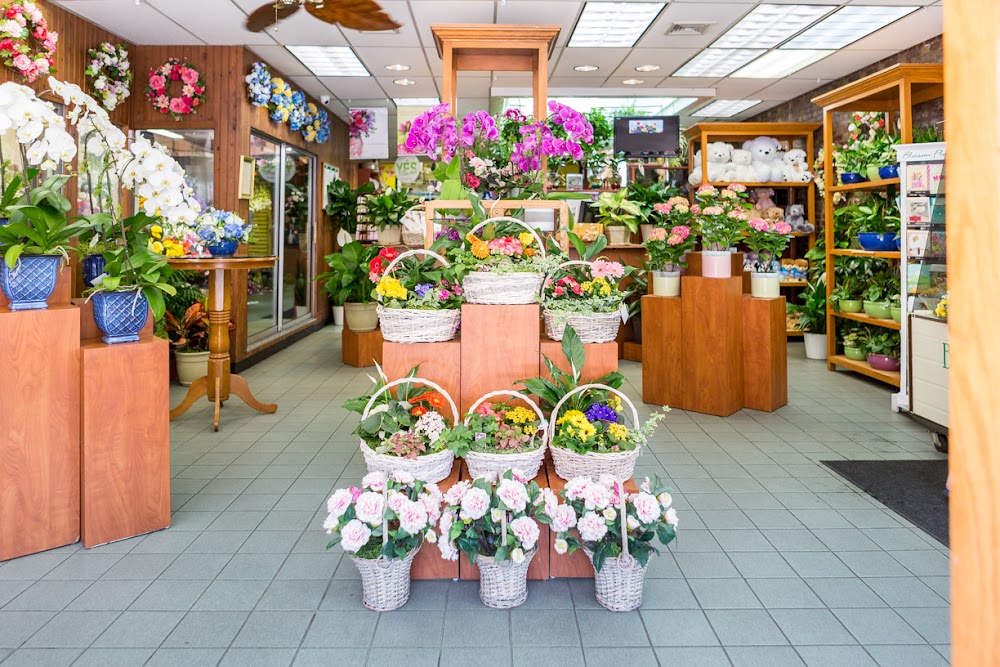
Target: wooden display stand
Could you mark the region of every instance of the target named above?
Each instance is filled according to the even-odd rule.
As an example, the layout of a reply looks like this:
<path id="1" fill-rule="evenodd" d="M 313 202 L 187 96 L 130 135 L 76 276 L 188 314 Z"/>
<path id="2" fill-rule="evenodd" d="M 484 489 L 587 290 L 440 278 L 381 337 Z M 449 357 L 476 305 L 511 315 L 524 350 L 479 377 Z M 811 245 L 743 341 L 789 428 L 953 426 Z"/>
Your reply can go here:
<path id="1" fill-rule="evenodd" d="M 683 402 L 683 392 L 684 380 L 682 368 L 682 326 L 681 297 L 646 295 L 642 297 L 643 348 L 642 352 L 643 374 L 642 390 L 644 403 L 680 407 Z"/>
<path id="2" fill-rule="evenodd" d="M 77 542 L 80 535 L 80 320 L 78 308 L 67 305 L 50 305 L 49 309 L 13 312 L 0 308 L 0 385 L 3 389 L 4 433 L 0 441 L 0 561 Z M 65 281 L 71 273 L 64 269 Z"/>
<path id="3" fill-rule="evenodd" d="M 435 343 L 401 343 L 383 342 L 382 347 L 382 359 L 380 364 L 388 379 L 404 378 L 412 368 L 419 365 L 418 376 L 439 384 L 451 397 L 457 406 L 461 406 L 461 344 L 459 339 Z"/>
<path id="4" fill-rule="evenodd" d="M 461 411 L 463 415 L 474 401 L 488 392 L 511 388 L 519 380 L 538 376 L 540 368 L 539 305 L 494 305 L 462 304 L 461 362 Z"/>
<path id="5" fill-rule="evenodd" d="M 782 332 L 785 325 L 786 302 L 784 297 L 773 299 L 759 299 L 744 293 L 742 303 L 743 325 L 743 403 L 746 408 L 771 412 L 787 404 L 787 336 Z"/>
<path id="6" fill-rule="evenodd" d="M 582 371 L 581 383 L 590 382 L 618 369 L 618 345 L 615 341 L 606 343 L 592 343 L 584 344 L 585 354 L 585 362 Z M 546 357 L 553 362 L 556 367 L 565 372 L 571 372 L 569 363 L 562 352 L 561 342 L 543 338 L 540 342 L 540 370 L 543 376 L 549 377 L 544 358 Z"/>
<path id="7" fill-rule="evenodd" d="M 695 276 L 682 276 L 681 295 L 683 334 L 681 340 L 682 352 L 683 400 L 679 408 L 720 416 L 729 416 L 743 407 L 742 314 L 742 277 L 720 278 L 707 278 Z"/>
<path id="8" fill-rule="evenodd" d="M 97 340 L 85 341 L 81 347 L 81 434 L 82 541 L 88 548 L 170 527 L 169 343 L 153 336 L 144 336 L 138 342 L 109 345 Z"/>
<path id="9" fill-rule="evenodd" d="M 411 579 L 416 580 L 449 579 L 459 579 L 460 562 L 465 556 L 459 553 L 459 560 L 455 561 L 444 560 L 437 545 L 425 544 L 415 556 L 411 568 Z M 442 493 L 446 492 L 460 479 L 461 461 L 455 461 L 451 473 L 448 478 L 437 484 Z"/>
<path id="10" fill-rule="evenodd" d="M 376 363 L 381 364 L 382 360 L 383 339 L 380 328 L 370 332 L 356 333 L 344 326 L 342 336 L 342 362 L 346 365 L 361 368 L 372 366 Z"/>

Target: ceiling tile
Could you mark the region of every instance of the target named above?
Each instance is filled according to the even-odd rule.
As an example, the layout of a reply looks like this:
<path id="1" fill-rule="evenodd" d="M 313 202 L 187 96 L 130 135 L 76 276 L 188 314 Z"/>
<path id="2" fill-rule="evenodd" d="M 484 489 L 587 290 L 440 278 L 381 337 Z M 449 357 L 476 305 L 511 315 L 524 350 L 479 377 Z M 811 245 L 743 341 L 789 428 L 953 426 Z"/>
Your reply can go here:
<path id="1" fill-rule="evenodd" d="M 385 92 L 376 80 L 370 77 L 319 77 L 320 82 L 330 90 L 333 95 L 342 100 L 361 98 L 386 98 Z"/>
<path id="2" fill-rule="evenodd" d="M 850 49 L 869 50 L 867 49 L 900 51 L 942 34 L 943 18 L 943 7 L 926 7 L 911 14 L 849 46 Z M 917 4 L 911 1 L 911 5 Z"/>
<path id="3" fill-rule="evenodd" d="M 597 88 L 602 87 L 607 79 L 607 77 L 594 77 L 594 73 L 590 73 L 591 76 L 570 77 L 566 76 L 560 77 L 554 77 L 549 80 L 549 89 L 590 87 Z"/>
<path id="4" fill-rule="evenodd" d="M 639 42 L 637 46 L 641 48 L 698 48 L 707 46 L 754 7 L 754 3 L 710 2 L 699 2 L 697 4 L 676 2 L 670 4 Z M 673 23 L 713 23 L 704 34 L 696 36 L 667 36 L 666 33 Z"/>
<path id="5" fill-rule="evenodd" d="M 742 99 L 752 97 L 757 98 L 757 92 L 778 80 L 776 79 L 756 79 L 742 78 L 738 79 L 730 78 L 723 78 L 715 84 L 717 96 L 722 99 Z"/>
<path id="6" fill-rule="evenodd" d="M 461 2 L 445 0 L 422 0 L 418 2 L 412 2 L 411 7 L 423 46 L 427 48 L 434 48 L 434 43 L 430 28 L 431 24 L 494 24 L 494 2 L 490 0 L 465 0 Z"/>
<path id="7" fill-rule="evenodd" d="M 613 73 L 630 52 L 629 48 L 564 48 L 552 73 L 553 76 L 559 76 L 587 78 L 598 76 L 605 78 Z M 579 72 L 573 69 L 579 65 L 597 65 L 600 69 L 595 72 Z"/>
<path id="8" fill-rule="evenodd" d="M 557 46 L 564 46 L 568 40 L 583 5 L 579 0 L 563 0 L 549 1 L 527 0 L 507 0 L 506 4 L 501 3 L 497 7 L 497 23 L 506 24 L 559 25 L 561 29 L 556 41 Z"/>
<path id="9" fill-rule="evenodd" d="M 380 76 L 376 78 L 389 98 L 436 97 L 440 94 L 433 78 L 429 77 L 411 77 L 403 76 L 407 73 L 402 73 L 398 76 Z M 394 83 L 394 80 L 401 80 L 408 79 L 415 82 L 411 85 L 401 85 Z"/>
<path id="10" fill-rule="evenodd" d="M 187 30 L 203 40 L 206 44 L 219 45 L 246 44 L 274 44 L 274 41 L 267 32 L 249 32 L 244 26 L 247 15 L 231 2 L 206 2 L 202 0 L 145 0 L 150 5 L 171 20 L 186 27 Z M 161 18 L 157 25 L 157 29 L 154 34 L 158 32 L 158 26 L 165 22 Z M 197 20 L 190 19 L 197 16 Z"/>
<path id="11" fill-rule="evenodd" d="M 813 79 L 797 79 L 785 78 L 778 81 L 755 93 L 754 97 L 767 101 L 772 100 L 786 101 L 807 93 L 814 90 L 822 84 Z"/>
<path id="12" fill-rule="evenodd" d="M 67 10 L 84 18 L 136 44 L 172 44 L 181 45 L 202 44 L 202 40 L 173 21 L 166 18 L 152 6 L 146 3 L 137 5 L 131 2 L 124 3 L 119 0 L 89 0 L 85 2 L 78 0 L 56 0 L 56 4 Z M 150 30 L 150 26 L 156 26 L 155 31 Z"/>
<path id="13" fill-rule="evenodd" d="M 351 45 L 360 46 L 411 47 L 420 47 L 420 41 L 409 10 L 408 3 L 404 0 L 380 0 L 380 4 L 386 13 L 402 26 L 394 31 L 368 32 L 363 32 L 342 28 L 340 29 Z"/>
<path id="14" fill-rule="evenodd" d="M 304 75 L 311 76 L 310 70 L 283 46 L 279 45 L 255 45 L 248 48 L 268 64 L 287 76 Z"/>
<path id="15" fill-rule="evenodd" d="M 696 48 L 684 49 L 639 48 L 631 51 L 624 59 L 618 68 L 613 72 L 614 76 L 622 77 L 639 76 L 644 73 L 635 71 L 635 67 L 645 65 L 659 65 L 660 69 L 655 72 L 662 74 L 671 74 L 700 51 Z"/>
<path id="16" fill-rule="evenodd" d="M 430 77 L 433 73 L 428 65 L 424 50 L 420 48 L 357 47 L 353 50 L 373 75 L 416 78 L 417 77 Z M 398 72 L 385 69 L 386 65 L 401 64 L 410 66 L 409 70 Z M 433 74 L 439 74 L 439 71 L 434 71 Z"/>
<path id="17" fill-rule="evenodd" d="M 626 78 L 640 80 L 644 83 L 633 85 L 627 85 L 623 83 L 624 79 L 621 77 L 610 77 L 601 88 L 609 88 L 620 89 L 628 91 L 658 88 L 660 83 L 664 80 L 664 77 L 655 72 L 646 75 L 640 75 L 640 73 L 635 73 L 636 76 L 631 76 Z"/>
<path id="18" fill-rule="evenodd" d="M 848 48 L 832 54 L 818 62 L 794 73 L 795 78 L 802 79 L 810 78 L 815 80 L 826 81 L 844 76 L 866 66 L 895 54 L 895 51 L 861 51 Z"/>

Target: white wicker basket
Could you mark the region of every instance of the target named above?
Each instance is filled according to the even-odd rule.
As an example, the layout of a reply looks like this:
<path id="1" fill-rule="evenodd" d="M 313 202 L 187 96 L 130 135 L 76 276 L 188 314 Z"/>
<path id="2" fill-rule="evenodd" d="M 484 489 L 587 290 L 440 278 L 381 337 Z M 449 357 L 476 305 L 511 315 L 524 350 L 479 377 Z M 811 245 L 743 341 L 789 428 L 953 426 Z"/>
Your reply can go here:
<path id="1" fill-rule="evenodd" d="M 627 493 L 621 492 L 618 513 L 621 520 L 620 530 L 622 539 L 621 552 L 618 557 L 605 559 L 599 572 L 595 566 L 595 588 L 597 602 L 610 611 L 617 612 L 628 612 L 639 608 L 642 603 L 644 578 L 647 567 L 639 564 L 636 558 L 629 553 L 628 544 L 627 509 Z M 583 549 L 593 565 L 594 552 L 585 545 Z M 616 478 L 617 484 L 622 484 L 622 478 Z"/>
<path id="2" fill-rule="evenodd" d="M 402 229 L 402 241 L 404 245 L 415 247 L 426 247 L 426 216 L 423 204 L 418 204 L 410 209 L 401 219 Z"/>
<path id="3" fill-rule="evenodd" d="M 588 314 L 576 313 L 571 314 L 561 313 L 557 308 L 546 308 L 545 303 L 546 292 L 545 286 L 558 270 L 568 266 L 592 266 L 592 262 L 583 260 L 571 260 L 562 263 L 546 276 L 539 294 L 543 307 L 543 316 L 547 336 L 553 341 L 561 341 L 567 324 L 573 327 L 583 343 L 604 343 L 614 341 L 617 337 L 620 325 L 622 323 L 620 311 L 616 311 L 612 313 L 592 313 Z"/>
<path id="4" fill-rule="evenodd" d="M 543 461 L 547 444 L 543 441 L 536 449 L 527 452 L 506 454 L 496 453 L 487 453 L 470 451 L 466 454 L 465 459 L 470 474 L 474 479 L 494 473 L 498 474 L 511 469 L 517 469 L 523 473 L 525 479 L 531 480 L 537 476 Z M 473 403 L 466 414 L 465 425 L 469 423 L 471 416 L 483 402 L 493 397 L 502 396 L 521 399 L 535 412 L 544 425 L 545 417 L 535 402 L 526 395 L 514 390 L 502 390 L 485 394 Z M 544 436 L 540 432 L 536 432 L 532 439 L 533 443 Z"/>
<path id="5" fill-rule="evenodd" d="M 386 472 L 403 471 L 426 483 L 434 483 L 444 480 L 451 472 L 454 460 L 454 454 L 448 450 L 411 459 L 383 454 L 375 451 L 362 439 L 359 446 L 365 460 L 368 472 Z M 388 383 L 370 398 L 362 414 L 362 420 L 368 417 L 370 411 L 379 395 L 397 385 L 408 383 L 426 385 L 440 393 L 447 401 L 452 412 L 452 424 L 457 423 L 459 416 L 458 409 L 449 394 L 436 383 L 422 378 L 402 378 Z"/>
<path id="6" fill-rule="evenodd" d="M 603 474 L 609 474 L 619 479 L 628 479 L 633 477 L 636 460 L 641 454 L 642 448 L 612 453 L 594 453 L 580 454 L 554 444 L 556 425 L 561 407 L 571 396 L 592 389 L 607 391 L 618 396 L 629 409 L 631 414 L 633 427 L 637 427 L 639 422 L 638 414 L 634 405 L 626 395 L 619 391 L 605 385 L 587 384 L 568 392 L 556 405 L 551 413 L 547 434 L 556 474 L 565 481 L 580 476 L 596 479 Z"/>
<path id="7" fill-rule="evenodd" d="M 425 310 L 402 308 L 386 308 L 379 305 L 377 311 L 383 338 L 389 342 L 402 343 L 442 342 L 454 339 L 458 329 L 460 318 L 460 309 Z M 414 249 L 401 254 L 388 264 L 382 275 L 388 275 L 403 258 L 420 255 L 426 255 L 435 258 L 446 267 L 450 266 L 446 259 L 431 251 L 423 249 Z M 382 296 L 378 294 L 378 300 L 381 305 Z"/>
<path id="8" fill-rule="evenodd" d="M 521 564 L 517 564 L 510 560 L 497 563 L 494 558 L 480 555 L 476 556 L 476 564 L 480 571 L 480 599 L 486 606 L 499 609 L 507 609 L 519 606 L 527 600 L 527 575 L 530 564 L 538 550 L 537 546 L 525 554 L 525 558 Z"/>
<path id="9" fill-rule="evenodd" d="M 396 558 L 390 559 L 380 556 L 376 559 L 367 559 L 351 556 L 361 576 L 363 587 L 363 603 L 366 608 L 381 612 L 391 611 L 402 607 L 408 600 L 410 592 L 410 576 L 412 563 L 421 546 L 418 546 L 401 559 Z"/>
<path id="10" fill-rule="evenodd" d="M 523 304 L 535 303 L 544 278 L 543 274 L 536 272 L 495 273 L 488 271 L 474 271 L 467 274 L 462 283 L 464 298 L 467 303 L 496 305 Z M 542 259 L 546 256 L 543 240 L 534 229 L 522 221 L 515 218 L 502 216 L 488 219 L 481 222 L 469 232 L 473 234 L 485 225 L 499 221 L 516 223 L 522 226 L 535 237 L 539 254 Z"/>

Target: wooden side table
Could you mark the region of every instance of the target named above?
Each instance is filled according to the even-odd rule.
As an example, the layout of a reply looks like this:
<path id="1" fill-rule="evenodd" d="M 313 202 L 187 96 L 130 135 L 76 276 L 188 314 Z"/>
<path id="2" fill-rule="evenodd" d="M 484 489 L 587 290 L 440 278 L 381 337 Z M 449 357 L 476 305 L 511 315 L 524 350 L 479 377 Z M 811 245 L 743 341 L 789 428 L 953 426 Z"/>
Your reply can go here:
<path id="1" fill-rule="evenodd" d="M 208 400 L 215 404 L 214 417 L 214 430 L 219 431 L 220 410 L 222 403 L 229 399 L 231 393 L 239 397 L 250 407 L 260 412 L 273 413 L 277 410 L 277 404 L 260 402 L 253 396 L 245 379 L 239 375 L 231 374 L 229 349 L 230 345 L 229 330 L 231 303 L 231 272 L 237 270 L 266 269 L 275 265 L 278 257 L 270 256 L 240 257 L 170 258 L 167 263 L 176 270 L 209 271 L 208 303 L 209 319 L 209 349 L 208 374 L 192 383 L 183 401 L 169 413 L 172 420 L 188 410 L 199 398 L 207 396 Z"/>

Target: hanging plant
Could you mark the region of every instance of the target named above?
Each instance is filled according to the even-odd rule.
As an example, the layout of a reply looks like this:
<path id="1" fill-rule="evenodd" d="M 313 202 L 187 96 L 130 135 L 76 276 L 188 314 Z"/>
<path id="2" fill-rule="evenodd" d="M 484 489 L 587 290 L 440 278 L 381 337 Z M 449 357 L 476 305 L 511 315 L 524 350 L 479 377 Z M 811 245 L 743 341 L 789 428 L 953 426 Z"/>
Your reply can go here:
<path id="1" fill-rule="evenodd" d="M 33 82 L 43 75 L 56 72 L 52 62 L 56 52 L 57 33 L 49 31 L 46 20 L 38 6 L 32 2 L 8 2 L 0 5 L 0 56 L 6 66 L 17 71 L 25 82 Z"/>
<path id="2" fill-rule="evenodd" d="M 130 67 L 129 54 L 125 46 L 121 44 L 115 45 L 109 42 L 103 42 L 99 47 L 88 50 L 89 63 L 84 73 L 91 79 L 91 88 L 94 94 L 108 111 L 112 111 L 126 99 L 130 96 L 130 87 L 133 77 Z"/>
<path id="3" fill-rule="evenodd" d="M 267 106 L 270 102 L 272 93 L 271 78 L 269 71 L 265 63 L 261 62 L 255 62 L 252 66 L 250 74 L 244 78 L 248 86 L 248 95 L 251 102 L 254 106 Z"/>
<path id="4" fill-rule="evenodd" d="M 187 63 L 173 57 L 161 66 L 149 70 L 149 84 L 146 88 L 146 95 L 160 113 L 170 113 L 175 120 L 180 120 L 183 116 L 195 113 L 203 101 L 206 85 L 200 73 Z M 173 81 L 182 83 L 181 96 L 170 96 L 167 91 Z"/>

